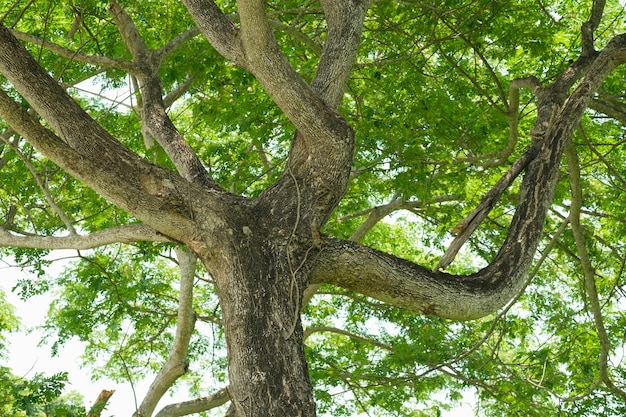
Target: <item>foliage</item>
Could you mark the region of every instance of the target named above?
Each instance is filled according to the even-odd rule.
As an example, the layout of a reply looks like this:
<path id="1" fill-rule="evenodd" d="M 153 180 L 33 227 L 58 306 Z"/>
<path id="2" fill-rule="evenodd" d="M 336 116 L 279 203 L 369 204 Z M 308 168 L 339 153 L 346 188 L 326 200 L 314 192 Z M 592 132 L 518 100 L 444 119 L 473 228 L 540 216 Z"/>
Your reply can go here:
<path id="1" fill-rule="evenodd" d="M 9 369 L 5 367 L 0 367 L 0 394 L 2 415 L 21 417 L 81 417 L 85 415 L 85 408 L 81 405 L 82 399 L 74 394 L 61 395 L 68 380 L 67 373 L 60 373 L 50 376 L 45 376 L 41 374 L 37 374 L 30 380 L 17 377 L 11 374 Z"/>
<path id="2" fill-rule="evenodd" d="M 626 374 L 622 363 L 625 333 L 626 196 L 626 140 L 624 90 L 625 69 L 621 67 L 607 79 L 574 137 L 583 180 L 583 225 L 608 341 L 601 340 L 585 286 L 578 250 L 570 228 L 561 229 L 571 210 L 570 175 L 565 165 L 527 289 L 512 308 L 478 321 L 458 323 L 411 313 L 334 287 L 323 287 L 304 309 L 306 350 L 320 415 L 435 416 L 456 405 L 465 393 L 476 393 L 476 414 L 486 416 L 626 415 Z M 356 130 L 357 147 L 349 189 L 323 232 L 348 239 L 368 217 L 397 200 L 396 213 L 369 229 L 362 242 L 433 269 L 451 239 L 450 232 L 529 146 L 536 102 L 529 92 L 521 90 L 518 137 L 511 143 L 509 119 L 509 85 L 513 79 L 532 75 L 548 83 L 581 53 L 580 25 L 588 18 L 592 2 L 554 1 L 443 1 L 436 3 L 374 1 L 365 23 L 361 49 L 340 111 Z M 39 288 L 25 282 L 21 288 L 23 298 L 45 290 L 55 295 L 45 327 L 56 347 L 74 337 L 88 343 L 83 360 L 94 368 L 94 375 L 133 380 L 158 372 L 173 342 L 178 290 L 178 272 L 170 244 L 117 244 L 76 254 L 76 258 L 59 277 L 44 276 L 47 251 L 5 247 L 1 251 L 41 273 Z M 166 95 L 190 81 L 168 113 L 218 182 L 233 192 L 255 197 L 274 181 L 282 171 L 294 129 L 252 76 L 221 58 L 202 36 L 195 36 L 176 49 L 161 66 L 160 73 Z M 136 221 L 57 167 L 0 121 L 4 141 L 0 146 L 0 215 L 4 229 L 25 235 L 56 236 L 70 232 L 88 233 Z M 120 68 L 102 68 L 66 57 L 28 41 L 24 44 L 98 122 L 129 148 L 158 165 L 173 168 L 160 146 L 145 148 L 133 80 Z M 6 1 L 0 19 L 8 26 L 80 53 L 128 59 L 129 54 L 107 12 L 107 1 L 40 2 Z M 225 347 L 217 298 L 210 274 L 199 269 L 195 279 L 194 307 L 198 321 L 189 354 L 191 368 L 183 378 L 191 393 L 199 396 L 227 383 Z M 287 1 L 268 4 L 285 56 L 308 81 L 313 77 L 325 25 L 319 5 Z M 67 375 L 37 376 L 27 382 L 1 369 L 11 389 L 0 388 L 0 411 L 19 410 L 25 415 L 74 416 L 81 412 L 73 402 L 57 402 Z M 449 270 L 466 274 L 489 262 L 502 243 L 517 197 L 517 183 L 513 184 Z M 158 48 L 194 25 L 180 2 L 129 2 L 121 2 L 151 47 Z M 626 29 L 624 8 L 614 1 L 608 3 L 596 38 L 597 48 Z M 600 385 L 604 343 L 608 343 L 608 373 L 614 385 Z M 0 331 L 16 326 L 11 311 L 0 307 Z M 227 12 L 236 10 L 230 1 L 219 3 Z M 613 105 L 615 113 L 608 113 L 601 103 Z"/>
<path id="3" fill-rule="evenodd" d="M 6 301 L 6 294 L 0 289 L 0 358 L 4 358 L 6 354 L 6 343 L 7 345 L 6 333 L 16 331 L 19 325 L 19 319 L 15 315 L 15 310 L 13 306 Z"/>

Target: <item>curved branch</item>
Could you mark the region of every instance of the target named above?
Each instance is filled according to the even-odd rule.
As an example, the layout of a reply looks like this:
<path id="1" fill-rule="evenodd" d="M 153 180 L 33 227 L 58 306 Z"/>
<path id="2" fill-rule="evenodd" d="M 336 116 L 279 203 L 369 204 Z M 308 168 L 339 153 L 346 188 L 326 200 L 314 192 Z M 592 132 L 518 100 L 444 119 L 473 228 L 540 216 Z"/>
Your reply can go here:
<path id="1" fill-rule="evenodd" d="M 400 210 L 414 210 L 428 204 L 421 201 L 406 201 L 398 194 L 389 203 L 366 210 L 346 217 L 347 218 L 355 217 L 368 214 L 366 219 L 348 239 L 353 242 L 360 242 L 371 229 L 380 221 L 385 217 L 394 212 Z M 302 306 L 306 306 L 321 286 L 321 284 L 311 284 L 304 290 L 303 297 Z M 452 195 L 446 195 L 433 198 L 433 203 L 455 201 L 459 197 Z"/>
<path id="2" fill-rule="evenodd" d="M 440 317 L 462 320 L 474 319 L 489 314 L 506 303 L 511 296 L 510 292 L 498 287 L 491 289 L 479 279 L 470 277 L 459 278 L 440 272 L 434 272 L 415 264 L 353 242 L 327 239 L 322 243 L 322 251 L 316 260 L 313 269 L 313 282 L 317 284 L 326 283 L 333 284 L 365 295 L 398 307 Z"/>
<path id="3" fill-rule="evenodd" d="M 509 127 L 509 142 L 506 147 L 499 153 L 498 158 L 494 163 L 494 165 L 498 165 L 504 162 L 511 155 L 514 150 L 518 140 L 519 113 L 519 90 L 522 88 L 530 88 L 536 97 L 540 96 L 542 89 L 540 82 L 535 76 L 529 76 L 531 77 L 519 78 L 512 80 L 509 86 L 509 107 L 508 111 Z"/>
<path id="4" fill-rule="evenodd" d="M 172 386 L 174 382 L 188 370 L 187 351 L 196 320 L 193 308 L 193 285 L 197 261 L 196 255 L 183 248 L 177 246 L 176 254 L 179 261 L 180 275 L 179 305 L 174 340 L 167 360 L 153 381 L 139 408 L 133 416 L 151 416 L 157 404 L 167 390 Z"/>
<path id="5" fill-rule="evenodd" d="M 526 286 L 527 272 L 531 264 L 542 233 L 547 211 L 551 204 L 559 175 L 560 161 L 566 144 L 571 138 L 589 102 L 601 83 L 613 69 L 626 62 L 626 34 L 615 37 L 597 57 L 570 97 L 554 113 L 554 119 L 539 144 L 537 156 L 530 162 L 520 189 L 519 201 L 504 243 L 496 257 L 488 266 L 474 274 L 463 277 L 456 277 L 445 273 L 429 271 L 425 268 L 352 242 L 327 239 L 322 242 L 322 249 L 315 262 L 312 273 L 314 283 L 329 283 L 364 294 L 396 306 L 440 317 L 463 320 L 477 318 L 489 314 L 503 306 Z"/>

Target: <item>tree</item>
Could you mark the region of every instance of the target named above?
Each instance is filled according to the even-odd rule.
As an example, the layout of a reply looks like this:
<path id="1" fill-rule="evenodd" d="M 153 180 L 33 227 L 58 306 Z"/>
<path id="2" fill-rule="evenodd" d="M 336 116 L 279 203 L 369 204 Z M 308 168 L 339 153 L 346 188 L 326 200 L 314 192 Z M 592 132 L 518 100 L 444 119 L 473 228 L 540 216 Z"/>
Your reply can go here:
<path id="1" fill-rule="evenodd" d="M 455 396 L 467 386 L 480 387 L 479 397 L 487 412 L 542 413 L 572 409 L 624 411 L 623 373 L 609 360 L 621 346 L 619 326 L 624 256 L 619 232 L 624 229 L 622 204 L 624 115 L 623 83 L 626 54 L 623 7 L 597 0 L 584 9 L 571 2 L 444 2 L 437 4 L 353 1 L 266 4 L 256 0 L 216 3 L 210 0 L 184 0 L 183 4 L 85 1 L 67 5 L 6 4 L 0 35 L 0 72 L 6 77 L 0 97 L 0 116 L 5 121 L 2 176 L 4 224 L 0 240 L 18 260 L 41 266 L 43 249 L 78 249 L 79 260 L 55 282 L 61 292 L 48 324 L 60 343 L 75 335 L 91 342 L 91 354 L 109 349 L 108 371 L 121 377 L 135 377 L 142 357 L 170 350 L 134 415 L 152 416 L 159 399 L 208 349 L 206 340 L 192 341 L 197 320 L 215 323 L 223 334 L 228 356 L 228 387 L 206 397 L 162 409 L 157 415 L 184 415 L 230 402 L 230 413 L 241 416 L 316 416 L 315 395 L 321 410 L 350 413 L 379 407 L 390 413 L 418 412 L 412 403 L 441 388 Z M 87 80 L 107 88 L 130 88 L 131 95 L 112 107 L 80 94 L 77 83 Z M 418 214 L 417 228 L 379 222 L 400 209 Z M 347 405 L 331 402 L 339 385 L 352 391 Z M 567 302 L 539 297 L 554 288 L 571 293 Z M 510 310 L 526 287 L 526 314 Z M 46 291 L 50 284 L 25 283 L 23 292 Z M 471 244 L 459 265 L 450 264 L 467 241 Z M 576 348 L 595 357 L 568 362 Z M 345 361 L 328 349 L 352 350 Z M 505 307 L 493 320 L 458 323 L 491 315 Z M 106 346 L 106 341 L 126 341 L 119 351 Z M 334 313 L 343 319 L 344 330 L 332 325 Z M 541 321 L 547 314 L 559 318 L 559 324 Z M 382 324 L 377 335 L 363 323 Z M 163 258 L 178 264 L 177 277 Z"/>

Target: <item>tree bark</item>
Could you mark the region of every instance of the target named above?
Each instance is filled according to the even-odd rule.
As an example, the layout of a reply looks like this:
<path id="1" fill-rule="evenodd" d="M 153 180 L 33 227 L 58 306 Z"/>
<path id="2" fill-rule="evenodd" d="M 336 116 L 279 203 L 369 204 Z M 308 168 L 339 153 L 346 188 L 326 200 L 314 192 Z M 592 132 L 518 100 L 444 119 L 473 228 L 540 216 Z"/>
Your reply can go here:
<path id="1" fill-rule="evenodd" d="M 300 321 L 300 311 L 302 292 L 308 283 L 308 269 L 306 259 L 315 249 L 303 250 L 295 240 L 291 229 L 271 228 L 263 227 L 270 220 L 253 208 L 247 216 L 243 216 L 232 224 L 221 250 L 209 259 L 203 258 L 205 265 L 215 280 L 221 306 L 229 360 L 229 393 L 239 416 L 315 416 L 315 403 L 303 347 L 303 333 Z"/>

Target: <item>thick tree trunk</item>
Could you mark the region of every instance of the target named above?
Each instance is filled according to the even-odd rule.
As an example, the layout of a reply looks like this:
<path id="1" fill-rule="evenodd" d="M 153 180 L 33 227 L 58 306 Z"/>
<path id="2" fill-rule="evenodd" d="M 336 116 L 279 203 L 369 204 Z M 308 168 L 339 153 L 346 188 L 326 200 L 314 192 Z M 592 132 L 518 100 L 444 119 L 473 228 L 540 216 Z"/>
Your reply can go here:
<path id="1" fill-rule="evenodd" d="M 255 218 L 259 218 L 251 215 L 244 219 L 231 223 L 232 227 L 226 231 L 224 243 L 217 254 L 203 260 L 215 280 L 221 304 L 229 361 L 229 393 L 239 416 L 316 416 L 315 404 L 303 348 L 303 335 L 300 319 L 301 297 L 309 276 L 301 265 L 306 252 L 300 256 L 294 255 L 295 239 L 288 228 L 276 231 L 264 229 Z"/>

